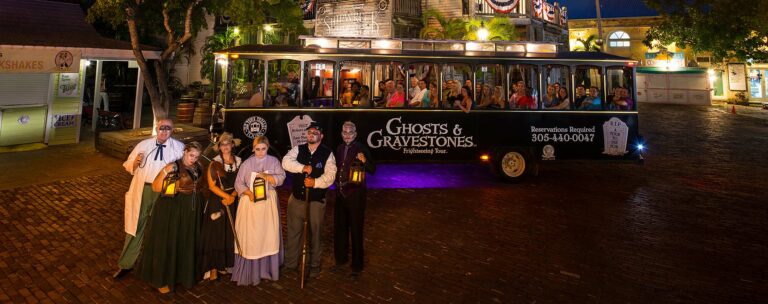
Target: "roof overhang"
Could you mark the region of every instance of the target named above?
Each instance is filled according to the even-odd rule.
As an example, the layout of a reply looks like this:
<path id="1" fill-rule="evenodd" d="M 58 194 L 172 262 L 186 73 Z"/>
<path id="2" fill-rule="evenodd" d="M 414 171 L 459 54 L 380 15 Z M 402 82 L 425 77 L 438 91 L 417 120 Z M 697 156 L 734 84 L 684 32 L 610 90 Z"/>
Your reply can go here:
<path id="1" fill-rule="evenodd" d="M 42 46 L 7 45 L 0 45 L 0 48 L 23 49 L 61 49 L 80 50 L 81 54 L 81 59 L 96 60 L 113 60 L 117 61 L 126 60 L 134 60 L 136 59 L 132 50 L 124 49 L 113 49 L 95 48 L 73 47 Z M 147 60 L 155 60 L 160 58 L 161 52 L 152 50 L 145 50 L 141 52 Z"/>

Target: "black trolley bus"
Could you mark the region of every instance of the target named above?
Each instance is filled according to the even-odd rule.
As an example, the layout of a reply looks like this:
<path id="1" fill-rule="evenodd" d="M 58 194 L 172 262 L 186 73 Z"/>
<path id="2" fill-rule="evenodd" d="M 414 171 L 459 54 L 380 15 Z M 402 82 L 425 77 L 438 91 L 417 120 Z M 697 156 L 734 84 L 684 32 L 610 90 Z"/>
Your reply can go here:
<path id="1" fill-rule="evenodd" d="M 638 114 L 636 106 L 634 60 L 596 52 L 559 52 L 559 45 L 549 43 L 446 41 L 302 37 L 303 46 L 251 45 L 239 46 L 217 52 L 215 80 L 224 89 L 215 92 L 212 128 L 214 133 L 223 130 L 247 140 L 259 135 L 267 135 L 276 153 L 282 155 L 294 146 L 305 142 L 305 127 L 313 121 L 325 127 L 325 143 L 333 147 L 341 142 L 340 129 L 345 120 L 357 124 L 358 139 L 366 142 L 377 160 L 393 162 L 451 162 L 486 161 L 506 180 L 516 181 L 532 173 L 539 164 L 567 160 L 642 160 L 643 143 L 638 128 Z"/>

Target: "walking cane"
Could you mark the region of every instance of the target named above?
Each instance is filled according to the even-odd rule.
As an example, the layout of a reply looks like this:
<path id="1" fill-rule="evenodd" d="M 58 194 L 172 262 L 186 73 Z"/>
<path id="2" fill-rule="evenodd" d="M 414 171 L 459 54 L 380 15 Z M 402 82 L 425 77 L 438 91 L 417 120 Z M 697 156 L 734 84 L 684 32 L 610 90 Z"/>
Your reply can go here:
<path id="1" fill-rule="evenodd" d="M 231 211 L 229 207 L 229 205 L 224 204 L 229 221 L 232 232 L 233 232 L 234 240 L 238 250 L 238 253 L 242 256 L 243 256 L 243 252 L 240 246 L 239 240 L 235 229 L 233 219 L 231 215 Z M 221 180 L 221 176 L 217 173 L 217 177 L 219 181 L 219 185 L 221 185 L 223 190 L 223 185 Z"/>
<path id="2" fill-rule="evenodd" d="M 301 278 L 300 283 L 300 288 L 304 289 L 306 277 L 305 275 L 308 251 L 309 232 L 308 228 L 310 212 L 309 187 L 306 187 L 305 192 L 305 201 L 306 205 L 305 210 L 305 216 L 303 224 L 303 236 L 300 267 L 300 274 Z M 307 176 L 305 172 L 305 180 Z"/>

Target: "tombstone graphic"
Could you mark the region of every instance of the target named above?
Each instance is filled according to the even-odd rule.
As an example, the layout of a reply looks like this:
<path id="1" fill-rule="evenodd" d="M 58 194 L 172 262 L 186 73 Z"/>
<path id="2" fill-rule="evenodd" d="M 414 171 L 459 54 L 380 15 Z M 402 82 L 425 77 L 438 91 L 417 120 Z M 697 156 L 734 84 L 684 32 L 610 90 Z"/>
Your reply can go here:
<path id="1" fill-rule="evenodd" d="M 292 147 L 293 147 L 307 143 L 306 134 L 306 129 L 314 120 L 310 116 L 306 115 L 297 115 L 289 122 L 287 124 L 288 131 Z"/>
<path id="2" fill-rule="evenodd" d="M 604 149 L 603 154 L 614 156 L 622 156 L 628 152 L 627 150 L 628 128 L 627 124 L 622 121 L 619 118 L 613 117 L 607 121 L 603 125 Z"/>

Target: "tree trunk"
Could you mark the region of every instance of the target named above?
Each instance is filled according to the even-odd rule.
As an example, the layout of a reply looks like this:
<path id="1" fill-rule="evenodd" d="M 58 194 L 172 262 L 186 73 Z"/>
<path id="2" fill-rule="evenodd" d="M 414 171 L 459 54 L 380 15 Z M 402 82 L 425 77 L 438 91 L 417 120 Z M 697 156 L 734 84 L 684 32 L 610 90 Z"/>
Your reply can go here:
<path id="1" fill-rule="evenodd" d="M 157 81 L 155 77 L 151 72 L 147 61 L 142 52 L 142 49 L 139 40 L 138 30 L 135 17 L 137 13 L 136 10 L 139 8 L 133 7 L 128 7 L 126 10 L 126 17 L 128 26 L 132 49 L 138 65 L 144 79 L 144 83 L 149 95 L 153 111 L 154 121 L 167 117 L 167 112 L 162 105 L 162 97 L 159 90 Z"/>
<path id="2" fill-rule="evenodd" d="M 172 63 L 175 52 L 192 37 L 192 29 L 191 31 L 193 10 L 201 1 L 193 1 L 186 7 L 184 19 L 184 31 L 181 37 L 177 37 L 170 23 L 172 19 L 167 8 L 163 10 L 163 24 L 166 30 L 166 37 L 168 45 L 165 50 L 161 53 L 160 58 L 154 62 L 154 74 L 151 74 L 147 60 L 144 58 L 139 40 L 138 30 L 136 22 L 136 17 L 139 13 L 138 6 L 130 6 L 125 9 L 133 53 L 141 70 L 145 85 L 150 97 L 155 122 L 156 120 L 168 117 L 169 107 L 172 96 L 168 84 L 168 65 Z"/>

